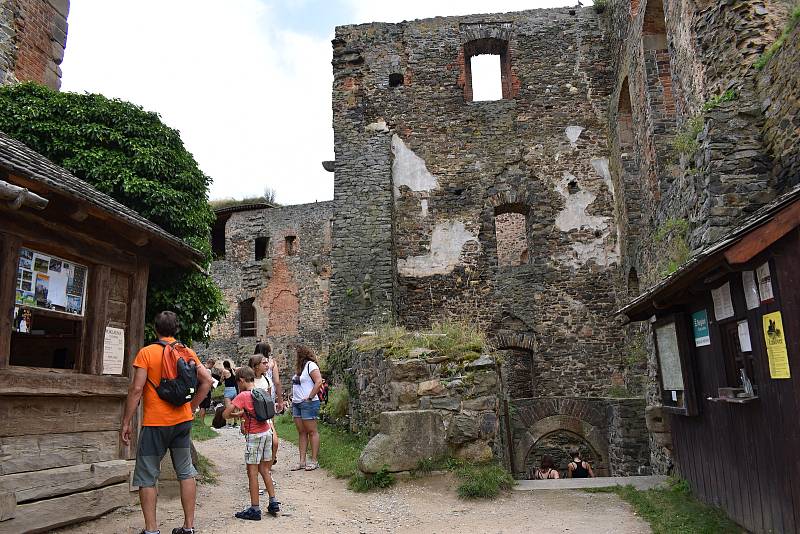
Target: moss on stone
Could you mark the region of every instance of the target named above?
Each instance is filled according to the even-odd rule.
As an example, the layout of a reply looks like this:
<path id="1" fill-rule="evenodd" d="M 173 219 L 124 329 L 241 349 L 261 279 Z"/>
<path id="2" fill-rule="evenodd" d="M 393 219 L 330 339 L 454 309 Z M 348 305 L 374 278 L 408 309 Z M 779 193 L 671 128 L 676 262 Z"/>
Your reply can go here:
<path id="1" fill-rule="evenodd" d="M 486 337 L 484 332 L 465 321 L 449 321 L 435 324 L 428 330 L 411 332 L 401 326 L 389 326 L 380 328 L 373 334 L 359 338 L 354 343 L 359 350 L 367 351 L 382 349 L 387 357 L 394 359 L 403 359 L 411 357 L 415 349 L 430 351 L 429 356 L 436 355 L 446 361 L 455 362 L 463 364 L 471 362 L 479 358 L 486 346 Z"/>

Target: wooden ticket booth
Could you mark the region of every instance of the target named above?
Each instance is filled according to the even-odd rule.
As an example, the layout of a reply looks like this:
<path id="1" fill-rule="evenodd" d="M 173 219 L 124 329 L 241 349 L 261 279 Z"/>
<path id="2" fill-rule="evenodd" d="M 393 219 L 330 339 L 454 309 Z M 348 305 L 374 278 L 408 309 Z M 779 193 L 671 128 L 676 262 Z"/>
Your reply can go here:
<path id="1" fill-rule="evenodd" d="M 201 254 L 148 220 L 60 168 L 26 146 L 0 133 L 0 534 L 42 531 L 56 526 L 91 518 L 133 501 L 128 480 L 135 455 L 135 442 L 126 449 L 119 437 L 122 413 L 131 374 L 131 362 L 144 340 L 146 291 L 150 271 L 171 266 L 195 268 L 202 259 Z"/>

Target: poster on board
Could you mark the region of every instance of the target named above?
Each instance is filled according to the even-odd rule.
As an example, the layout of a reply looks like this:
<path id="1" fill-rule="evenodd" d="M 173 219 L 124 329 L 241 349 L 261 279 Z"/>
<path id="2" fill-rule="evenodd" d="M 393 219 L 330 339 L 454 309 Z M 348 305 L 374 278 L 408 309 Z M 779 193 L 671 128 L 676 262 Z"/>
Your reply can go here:
<path id="1" fill-rule="evenodd" d="M 664 390 L 684 390 L 684 386 L 682 372 L 676 327 L 675 322 L 670 322 L 657 327 L 655 330 L 659 361 L 661 373 L 662 385 Z"/>
<path id="2" fill-rule="evenodd" d="M 770 373 L 770 377 L 774 379 L 791 379 L 786 342 L 782 322 L 781 311 L 762 315 L 764 338 L 767 351 Z"/>
<path id="3" fill-rule="evenodd" d="M 15 305 L 36 308 L 47 309 L 79 315 L 84 314 L 87 267 L 53 256 L 25 248 L 21 248 L 19 254 Z"/>
<path id="4" fill-rule="evenodd" d="M 123 371 L 124 357 L 124 349 L 125 333 L 124 329 L 112 327 L 106 327 L 105 331 L 103 355 L 103 369 L 102 374 L 111 375 L 121 375 Z"/>
<path id="5" fill-rule="evenodd" d="M 734 314 L 734 309 L 731 296 L 730 283 L 727 282 L 718 288 L 711 291 L 714 307 L 715 317 L 717 321 L 732 317 Z"/>
<path id="6" fill-rule="evenodd" d="M 761 302 L 768 302 L 774 300 L 773 288 L 772 288 L 770 268 L 768 261 L 756 268 L 756 275 L 758 283 L 758 288 L 760 295 Z"/>
<path id="7" fill-rule="evenodd" d="M 757 308 L 760 304 L 760 298 L 754 272 L 752 271 L 742 271 L 742 282 L 746 303 L 747 309 L 750 310 Z"/>
<path id="8" fill-rule="evenodd" d="M 710 335 L 707 315 L 707 311 L 705 309 L 696 312 L 692 314 L 692 322 L 695 346 L 698 347 L 710 345 Z"/>

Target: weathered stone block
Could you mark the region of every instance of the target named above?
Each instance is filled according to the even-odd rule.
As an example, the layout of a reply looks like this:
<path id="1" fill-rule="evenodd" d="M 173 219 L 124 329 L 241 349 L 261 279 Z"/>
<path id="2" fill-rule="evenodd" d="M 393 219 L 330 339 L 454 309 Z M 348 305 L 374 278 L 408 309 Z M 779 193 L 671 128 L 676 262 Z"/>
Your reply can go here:
<path id="1" fill-rule="evenodd" d="M 416 385 L 405 382 L 390 382 L 390 401 L 393 406 L 398 407 L 401 405 L 406 405 L 416 403 L 418 398 Z"/>
<path id="2" fill-rule="evenodd" d="M 459 445 L 476 440 L 480 437 L 481 433 L 479 419 L 473 416 L 464 414 L 458 414 L 453 416 L 448 427 L 447 438 L 448 443 Z"/>
<path id="3" fill-rule="evenodd" d="M 496 409 L 497 399 L 495 396 L 485 396 L 472 399 L 463 400 L 463 409 L 475 411 L 492 410 Z"/>
<path id="4" fill-rule="evenodd" d="M 418 396 L 436 396 L 441 395 L 445 392 L 445 388 L 439 380 L 430 380 L 422 382 L 418 385 L 417 392 Z"/>
<path id="5" fill-rule="evenodd" d="M 482 441 L 472 441 L 460 447 L 454 452 L 454 456 L 459 459 L 471 462 L 485 462 L 490 461 L 493 457 L 493 451 L 488 445 L 488 444 Z"/>
<path id="6" fill-rule="evenodd" d="M 390 364 L 391 380 L 400 382 L 407 381 L 417 381 L 429 378 L 430 374 L 427 364 L 422 359 L 409 359 L 407 360 L 392 360 Z"/>
<path id="7" fill-rule="evenodd" d="M 645 417 L 647 429 L 651 432 L 654 433 L 670 432 L 670 426 L 668 416 L 663 410 L 661 406 L 651 405 L 653 406 L 647 406 L 645 410 Z"/>
<path id="8" fill-rule="evenodd" d="M 431 408 L 435 409 L 439 409 L 453 411 L 459 411 L 461 407 L 461 403 L 460 399 L 454 397 L 447 396 L 443 397 L 435 397 L 431 398 Z"/>
<path id="9" fill-rule="evenodd" d="M 365 473 L 374 473 L 385 466 L 391 472 L 407 471 L 415 468 L 420 460 L 427 458 L 437 458 L 447 454 L 446 433 L 442 416 L 439 412 L 428 410 L 385 412 L 380 415 L 380 433 L 371 439 L 362 452 L 358 462 L 359 469 Z"/>

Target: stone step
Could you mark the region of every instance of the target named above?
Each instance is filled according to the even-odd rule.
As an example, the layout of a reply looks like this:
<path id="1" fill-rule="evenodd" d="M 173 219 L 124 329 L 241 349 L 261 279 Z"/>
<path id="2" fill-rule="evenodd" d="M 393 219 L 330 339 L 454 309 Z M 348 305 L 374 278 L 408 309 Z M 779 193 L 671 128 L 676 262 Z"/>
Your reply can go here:
<path id="1" fill-rule="evenodd" d="M 638 490 L 645 490 L 665 486 L 668 477 L 663 475 L 652 475 L 650 476 L 604 477 L 577 479 L 539 480 L 519 480 L 514 488 L 517 491 L 560 490 L 596 488 L 631 485 Z"/>

